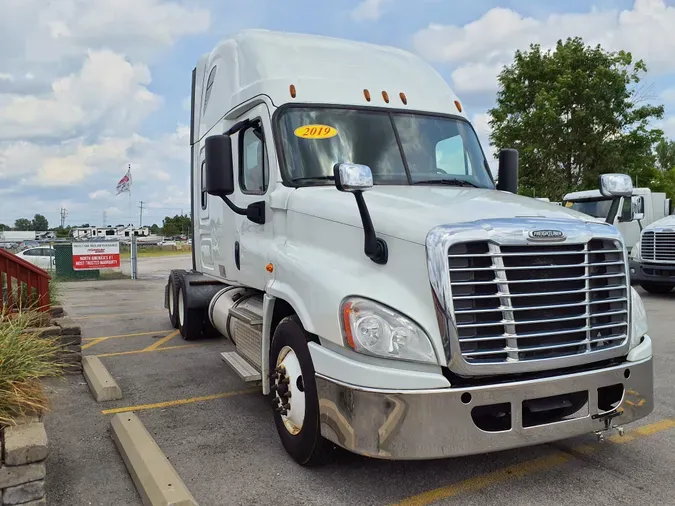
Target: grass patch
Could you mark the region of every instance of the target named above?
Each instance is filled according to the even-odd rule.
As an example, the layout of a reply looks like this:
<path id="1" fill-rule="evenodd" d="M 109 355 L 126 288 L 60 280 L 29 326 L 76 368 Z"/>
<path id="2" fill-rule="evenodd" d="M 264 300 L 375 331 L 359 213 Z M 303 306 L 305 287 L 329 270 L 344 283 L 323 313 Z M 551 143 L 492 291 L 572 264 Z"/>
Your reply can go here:
<path id="1" fill-rule="evenodd" d="M 130 279 L 130 275 L 124 273 L 120 271 L 107 271 L 103 270 L 105 271 L 101 271 L 99 279 L 102 280 L 115 280 Z"/>
<path id="2" fill-rule="evenodd" d="M 52 277 L 49 282 L 49 291 L 50 303 L 53 305 L 60 305 L 62 302 L 62 285 L 60 280 L 54 277 Z"/>
<path id="3" fill-rule="evenodd" d="M 58 362 L 59 355 L 62 351 L 58 337 L 45 337 L 29 329 L 44 325 L 45 313 L 26 311 L 17 313 L 0 313 L 0 425 L 9 425 L 19 418 L 28 415 L 39 415 L 48 410 L 48 400 L 41 382 L 41 378 L 61 376 L 64 366 Z"/>
<path id="4" fill-rule="evenodd" d="M 159 257 L 181 255 L 191 255 L 191 249 L 175 250 L 148 249 L 147 249 L 138 249 L 138 258 Z M 120 259 L 130 259 L 130 252 L 126 251 L 120 253 Z"/>

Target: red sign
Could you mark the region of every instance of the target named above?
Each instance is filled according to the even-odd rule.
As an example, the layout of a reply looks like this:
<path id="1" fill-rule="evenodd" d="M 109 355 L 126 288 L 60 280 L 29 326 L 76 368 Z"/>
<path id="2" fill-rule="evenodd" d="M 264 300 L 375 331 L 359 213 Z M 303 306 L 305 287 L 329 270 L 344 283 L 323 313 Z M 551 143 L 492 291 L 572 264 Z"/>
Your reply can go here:
<path id="1" fill-rule="evenodd" d="M 121 265 L 119 247 L 119 242 L 114 242 L 99 242 L 95 243 L 89 242 L 78 243 L 74 242 L 72 245 L 73 267 L 74 270 L 91 270 L 120 268 Z"/>

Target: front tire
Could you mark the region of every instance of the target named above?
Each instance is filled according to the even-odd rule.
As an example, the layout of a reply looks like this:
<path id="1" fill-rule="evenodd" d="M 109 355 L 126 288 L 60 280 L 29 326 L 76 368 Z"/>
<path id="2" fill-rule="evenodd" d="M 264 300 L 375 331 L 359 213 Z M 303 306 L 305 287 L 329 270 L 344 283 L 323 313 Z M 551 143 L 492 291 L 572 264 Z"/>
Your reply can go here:
<path id="1" fill-rule="evenodd" d="M 270 349 L 271 391 L 275 407 L 274 418 L 278 433 L 285 449 L 298 464 L 305 466 L 315 466 L 325 463 L 333 448 L 333 444 L 321 435 L 318 397 L 313 365 L 307 342 L 307 334 L 297 316 L 283 318 L 275 330 Z"/>
<path id="2" fill-rule="evenodd" d="M 665 283 L 658 283 L 644 282 L 639 285 L 648 292 L 656 294 L 662 294 L 669 293 L 675 286 L 675 284 Z"/>

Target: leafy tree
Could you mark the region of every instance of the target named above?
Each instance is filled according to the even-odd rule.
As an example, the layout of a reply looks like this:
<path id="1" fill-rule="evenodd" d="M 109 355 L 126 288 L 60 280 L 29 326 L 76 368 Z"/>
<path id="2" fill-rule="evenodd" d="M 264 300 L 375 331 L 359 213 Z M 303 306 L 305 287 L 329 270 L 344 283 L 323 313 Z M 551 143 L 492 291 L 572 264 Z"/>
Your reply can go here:
<path id="1" fill-rule="evenodd" d="M 14 225 L 14 229 L 18 231 L 31 231 L 32 229 L 32 221 L 25 218 L 21 218 L 16 220 Z"/>
<path id="2" fill-rule="evenodd" d="M 57 237 L 61 238 L 61 237 L 65 238 L 70 236 L 71 227 L 69 226 L 63 227 L 59 226 L 54 229 L 54 231 Z"/>
<path id="3" fill-rule="evenodd" d="M 191 220 L 189 215 L 176 215 L 173 217 L 168 216 L 164 218 L 163 223 L 162 232 L 164 236 L 171 236 L 183 234 L 189 234 L 191 229 Z"/>
<path id="4" fill-rule="evenodd" d="M 675 168 L 675 141 L 671 140 L 661 139 L 656 146 L 655 151 L 657 168 L 663 171 L 667 171 L 671 169 Z"/>
<path id="5" fill-rule="evenodd" d="M 597 188 L 599 175 L 608 172 L 624 172 L 636 177 L 654 167 L 655 157 L 652 148 L 662 137 L 662 131 L 649 128 L 649 120 L 663 117 L 663 106 L 639 105 L 645 99 L 644 94 L 637 86 L 647 69 L 642 60 L 634 62 L 631 54 L 626 52 L 610 53 L 599 47 L 586 46 L 579 37 L 557 42 L 555 50 L 543 52 L 539 45 L 532 44 L 529 51 L 515 53 L 514 62 L 503 69 L 498 78 L 500 87 L 496 107 L 490 110 L 491 141 L 497 150 L 508 147 L 518 148 L 520 155 L 520 193 L 558 200 L 569 191 Z"/>
<path id="6" fill-rule="evenodd" d="M 160 232 L 160 228 L 157 224 L 153 224 L 150 228 L 150 230 L 151 234 L 156 235 L 158 235 Z"/>
<path id="7" fill-rule="evenodd" d="M 38 231 L 47 231 L 49 227 L 48 225 L 48 221 L 45 216 L 39 214 L 35 214 L 34 218 L 32 221 L 32 226 L 33 230 Z"/>
<path id="8" fill-rule="evenodd" d="M 12 229 L 9 226 L 2 223 L 0 223 L 0 231 L 9 231 Z"/>

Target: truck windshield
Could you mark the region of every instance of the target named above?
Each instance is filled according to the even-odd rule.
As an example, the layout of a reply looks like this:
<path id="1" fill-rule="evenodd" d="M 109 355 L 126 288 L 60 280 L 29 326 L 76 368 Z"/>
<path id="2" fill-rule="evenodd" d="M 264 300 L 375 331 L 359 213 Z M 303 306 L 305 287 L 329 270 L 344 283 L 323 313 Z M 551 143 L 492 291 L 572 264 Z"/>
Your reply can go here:
<path id="1" fill-rule="evenodd" d="M 468 122 L 456 118 L 397 112 L 316 107 L 292 107 L 281 112 L 278 122 L 282 154 L 284 177 L 296 186 L 333 184 L 333 168 L 336 163 L 347 162 L 368 165 L 372 170 L 374 184 L 404 185 L 413 184 L 447 184 L 491 189 L 495 186 L 475 132 Z"/>
<path id="2" fill-rule="evenodd" d="M 611 205 L 611 199 L 598 199 L 595 200 L 568 201 L 567 206 L 572 209 L 597 218 L 607 218 Z"/>

